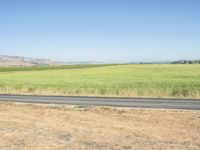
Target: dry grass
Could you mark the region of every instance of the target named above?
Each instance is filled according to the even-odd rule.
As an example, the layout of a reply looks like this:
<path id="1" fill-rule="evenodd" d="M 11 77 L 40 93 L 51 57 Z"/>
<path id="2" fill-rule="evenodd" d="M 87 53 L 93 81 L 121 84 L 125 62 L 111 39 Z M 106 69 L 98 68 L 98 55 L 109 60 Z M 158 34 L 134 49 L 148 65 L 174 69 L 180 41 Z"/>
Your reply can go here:
<path id="1" fill-rule="evenodd" d="M 161 110 L 139 109 L 120 109 L 100 107 L 72 107 L 41 105 L 34 105 L 28 104 L 24 105 L 12 103 L 4 103 L 0 102 L 0 149 L 11 149 L 15 150 L 32 149 L 42 150 L 51 149 L 68 149 L 72 150 L 87 149 L 89 150 L 94 149 L 99 149 L 126 150 L 130 149 L 139 150 L 149 150 L 153 149 L 164 150 L 170 149 L 193 150 L 200 150 L 200 111 L 172 110 Z"/>

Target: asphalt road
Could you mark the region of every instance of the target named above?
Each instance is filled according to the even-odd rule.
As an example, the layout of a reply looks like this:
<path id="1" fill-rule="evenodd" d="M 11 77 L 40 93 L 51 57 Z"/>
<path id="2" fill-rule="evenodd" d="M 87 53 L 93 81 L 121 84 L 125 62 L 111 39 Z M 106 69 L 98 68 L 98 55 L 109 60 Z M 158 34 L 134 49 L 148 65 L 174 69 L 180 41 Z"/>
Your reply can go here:
<path id="1" fill-rule="evenodd" d="M 122 107 L 126 107 L 147 108 L 156 108 L 175 109 L 185 109 L 196 110 L 200 110 L 200 100 L 184 99 L 159 99 L 129 98 L 114 98 L 84 97 L 75 97 L 55 96 L 36 96 L 8 95 L 0 95 L 0 101 L 10 101 L 14 102 L 33 103 L 56 104 L 63 104 L 76 105 L 97 106 L 105 106 Z"/>

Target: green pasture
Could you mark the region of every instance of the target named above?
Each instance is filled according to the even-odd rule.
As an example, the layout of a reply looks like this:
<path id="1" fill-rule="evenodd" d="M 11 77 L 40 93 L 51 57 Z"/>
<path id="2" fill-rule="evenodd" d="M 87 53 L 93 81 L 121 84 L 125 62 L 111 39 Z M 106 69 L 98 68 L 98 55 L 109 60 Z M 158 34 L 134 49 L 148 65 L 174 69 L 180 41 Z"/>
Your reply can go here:
<path id="1" fill-rule="evenodd" d="M 75 65 L 68 65 L 52 66 L 40 66 L 24 67 L 0 67 L 0 72 L 15 71 L 28 71 L 43 70 L 54 70 L 69 69 L 77 69 L 90 68 L 99 67 L 108 66 L 112 66 L 115 64 L 84 64 L 82 65 L 79 64 Z"/>
<path id="2" fill-rule="evenodd" d="M 99 67 L 99 66 L 92 65 L 72 68 L 42 69 L 38 70 L 33 69 L 21 70 L 9 70 L 0 71 L 0 93 L 9 94 L 22 94 L 55 95 L 68 95 L 91 96 L 102 96 L 147 97 L 193 98 L 200 98 L 200 65 L 196 64 L 186 65 L 168 64 L 170 65 L 154 65 L 150 64 L 146 65 L 139 65 L 115 65 L 111 66 L 107 65 Z"/>

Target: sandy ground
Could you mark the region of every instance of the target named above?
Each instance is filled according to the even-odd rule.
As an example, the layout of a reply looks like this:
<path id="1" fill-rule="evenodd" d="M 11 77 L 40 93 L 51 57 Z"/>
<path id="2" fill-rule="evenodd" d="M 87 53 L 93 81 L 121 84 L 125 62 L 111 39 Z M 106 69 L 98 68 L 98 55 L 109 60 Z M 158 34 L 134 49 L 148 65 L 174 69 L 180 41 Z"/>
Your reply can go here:
<path id="1" fill-rule="evenodd" d="M 129 109 L 120 109 L 105 107 L 77 107 L 46 105 L 38 105 L 24 104 L 8 103 L 0 102 L 0 149 L 7 150 L 24 150 L 29 149 L 40 150 L 57 149 L 62 150 L 66 149 L 73 150 L 91 150 L 95 149 L 102 150 L 127 150 L 131 149 L 136 150 L 166 150 L 170 149 L 181 150 L 200 150 L 200 111 L 174 110 Z"/>

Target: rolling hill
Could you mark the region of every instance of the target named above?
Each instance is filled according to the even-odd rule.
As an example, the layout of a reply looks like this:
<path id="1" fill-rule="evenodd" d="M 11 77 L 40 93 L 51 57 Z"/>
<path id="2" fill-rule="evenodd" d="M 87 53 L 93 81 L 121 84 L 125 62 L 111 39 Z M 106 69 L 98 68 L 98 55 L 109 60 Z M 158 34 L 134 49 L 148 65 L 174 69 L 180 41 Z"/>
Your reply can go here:
<path id="1" fill-rule="evenodd" d="M 28 57 L 14 56 L 0 55 L 0 66 L 6 66 L 4 67 L 13 66 L 28 66 L 26 67 L 31 66 L 51 66 L 58 65 L 62 65 L 65 63 L 58 62 L 48 59 L 44 59 L 34 58 Z"/>

